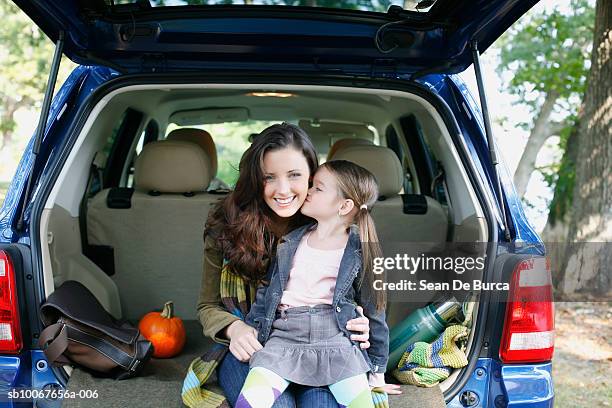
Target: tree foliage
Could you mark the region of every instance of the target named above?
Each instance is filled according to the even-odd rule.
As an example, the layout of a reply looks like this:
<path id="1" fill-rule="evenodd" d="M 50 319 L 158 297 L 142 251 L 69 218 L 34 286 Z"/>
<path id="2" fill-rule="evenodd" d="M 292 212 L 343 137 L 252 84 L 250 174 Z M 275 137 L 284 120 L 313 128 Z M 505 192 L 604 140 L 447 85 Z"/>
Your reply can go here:
<path id="1" fill-rule="evenodd" d="M 571 114 L 576 114 L 583 94 L 590 63 L 590 54 L 592 46 L 594 19 L 594 8 L 589 0 L 572 0 L 569 12 L 563 11 L 557 6 L 550 12 L 543 12 L 535 15 L 523 22 L 515 25 L 500 38 L 500 64 L 497 71 L 501 74 L 512 74 L 507 86 L 509 92 L 519 96 L 520 103 L 528 104 L 535 112 L 547 93 L 554 91 L 559 94 L 560 107 Z"/>
<path id="2" fill-rule="evenodd" d="M 556 163 L 546 168 L 536 168 L 535 163 L 539 151 L 549 137 L 555 135 L 561 138 L 560 148 L 564 150 L 572 128 L 575 124 L 578 111 L 584 94 L 590 63 L 595 16 L 592 0 L 572 0 L 566 10 L 558 5 L 551 10 L 534 14 L 514 25 L 499 41 L 500 55 L 500 64 L 497 71 L 508 82 L 504 85 L 510 93 L 518 96 L 517 103 L 529 107 L 533 114 L 533 119 L 528 123 L 523 123 L 521 127 L 530 131 L 529 139 L 520 160 L 514 176 L 514 182 L 521 197 L 525 193 L 529 179 L 534 170 L 540 171 L 551 188 L 558 183 L 562 183 L 562 191 L 569 191 L 566 187 L 573 177 L 573 167 L 566 164 Z M 563 197 L 557 197 L 556 211 L 567 207 L 558 203 Z"/>
<path id="3" fill-rule="evenodd" d="M 0 51 L 0 147 L 11 141 L 12 137 L 17 125 L 14 119 L 15 112 L 21 108 L 34 108 L 38 107 L 43 98 L 52 59 L 54 45 L 12 2 L 2 1 L 0 5 L 0 42 L 1 46 Z M 67 77 L 69 70 L 75 65 L 63 63 L 58 78 L 59 85 Z"/>

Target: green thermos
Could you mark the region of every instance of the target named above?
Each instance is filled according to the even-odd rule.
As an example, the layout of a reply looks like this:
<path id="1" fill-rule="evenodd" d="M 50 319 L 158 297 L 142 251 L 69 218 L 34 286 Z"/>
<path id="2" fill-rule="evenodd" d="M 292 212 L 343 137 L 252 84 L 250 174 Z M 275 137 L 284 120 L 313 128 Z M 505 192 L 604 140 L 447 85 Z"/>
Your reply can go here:
<path id="1" fill-rule="evenodd" d="M 390 354 L 387 367 L 387 371 L 395 370 L 403 354 L 409 345 L 419 341 L 430 342 L 436 339 L 444 330 L 448 323 L 457 313 L 461 308 L 461 304 L 451 294 L 443 298 L 413 312 L 403 321 L 390 331 L 390 341 L 389 346 Z"/>

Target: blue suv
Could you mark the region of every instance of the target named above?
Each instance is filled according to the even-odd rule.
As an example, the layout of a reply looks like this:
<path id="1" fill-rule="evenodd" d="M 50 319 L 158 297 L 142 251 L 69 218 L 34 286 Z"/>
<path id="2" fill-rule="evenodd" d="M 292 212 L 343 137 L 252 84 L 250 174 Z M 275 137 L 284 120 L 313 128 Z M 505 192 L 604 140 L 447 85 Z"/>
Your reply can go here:
<path id="1" fill-rule="evenodd" d="M 62 402 L 36 390 L 91 390 L 78 405 L 180 406 L 180 387 L 189 361 L 208 347 L 195 318 L 202 259 L 202 229 L 209 209 L 235 180 L 237 162 L 254 134 L 271 122 L 288 121 L 303 127 L 312 138 L 322 160 L 338 158 L 353 160 L 373 171 L 381 185 L 381 198 L 373 213 L 383 247 L 418 245 L 425 252 L 450 244 L 469 255 L 483 255 L 484 267 L 463 278 L 483 283 L 467 310 L 470 332 L 465 351 L 468 363 L 434 388 L 405 388 L 404 399 L 390 399 L 391 405 L 467 407 L 553 407 L 551 369 L 554 328 L 550 269 L 542 242 L 525 217 L 519 199 L 493 142 L 478 56 L 538 0 L 405 0 L 399 6 L 388 0 L 300 1 L 256 1 L 237 4 L 227 1 L 14 0 L 17 5 L 57 44 L 38 129 L 25 151 L 0 212 L 0 406 L 58 406 Z M 42 328 L 38 307 L 65 280 L 78 280 L 91 290 L 111 315 L 135 322 L 147 312 L 173 299 L 177 313 L 184 318 L 188 333 L 186 349 L 176 359 L 152 361 L 141 377 L 112 383 L 72 367 L 50 366 L 37 342 Z M 417 299 L 404 293 L 390 295 L 387 321 L 392 330 L 415 310 L 431 302 L 443 289 L 438 288 Z M 61 54 L 80 64 L 52 98 Z M 457 74 L 474 64 L 479 87 L 479 105 Z M 185 148 L 207 154 L 210 163 L 199 173 L 179 151 Z M 12 390 L 30 391 L 29 397 L 18 402 L 9 397 Z"/>

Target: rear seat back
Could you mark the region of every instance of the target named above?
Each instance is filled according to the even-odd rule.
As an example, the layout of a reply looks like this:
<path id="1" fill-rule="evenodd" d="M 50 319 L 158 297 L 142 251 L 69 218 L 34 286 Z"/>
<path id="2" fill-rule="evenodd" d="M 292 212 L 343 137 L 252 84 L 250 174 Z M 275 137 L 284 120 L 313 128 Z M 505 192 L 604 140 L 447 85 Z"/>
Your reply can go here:
<path id="1" fill-rule="evenodd" d="M 212 175 L 216 175 L 218 166 L 217 153 L 215 144 L 210 133 L 204 130 L 195 128 L 180 128 L 172 131 L 167 135 L 166 140 L 183 141 L 193 142 L 202 148 L 210 160 Z"/>
<path id="2" fill-rule="evenodd" d="M 174 130 L 167 135 L 166 140 L 183 141 L 194 143 L 204 150 L 204 151 L 210 160 L 211 170 L 213 176 L 207 190 L 209 191 L 226 192 L 230 190 L 230 187 L 220 179 L 216 178 L 218 167 L 217 152 L 215 144 L 210 133 L 204 130 L 196 128 L 180 128 Z"/>
<path id="3" fill-rule="evenodd" d="M 368 139 L 352 138 L 345 138 L 336 141 L 331 147 L 329 151 L 327 156 L 327 160 L 333 160 L 334 155 L 338 152 L 349 147 L 359 145 L 373 145 L 372 141 Z"/>
<path id="4" fill-rule="evenodd" d="M 400 195 L 403 179 L 403 170 L 400 162 L 396 155 L 391 149 L 380 146 L 369 146 L 363 145 L 348 147 L 339 151 L 334 155 L 332 160 L 346 160 L 358 164 L 373 173 L 378 182 L 380 198 L 372 210 L 372 214 L 380 242 L 385 256 L 394 256 L 398 249 L 407 247 L 401 243 L 412 243 L 422 251 L 435 251 L 442 248 L 447 239 L 448 223 L 447 216 L 442 206 L 435 200 L 430 197 L 410 194 L 405 196 Z M 387 323 L 392 326 L 402 321 L 409 312 L 420 306 L 412 304 L 408 307 L 404 306 L 399 303 L 389 302 L 387 309 Z"/>
<path id="5" fill-rule="evenodd" d="M 108 198 L 114 195 L 113 189 L 103 190 L 89 200 L 87 216 L 87 230 L 89 243 L 93 245 L 107 245 L 114 248 L 115 273 L 112 277 L 119 290 L 124 318 L 137 319 L 155 307 L 161 308 L 166 301 L 174 301 L 176 314 L 186 319 L 195 319 L 195 309 L 201 280 L 203 249 L 203 229 L 209 210 L 220 196 L 204 192 L 212 177 L 210 160 L 201 148 L 190 142 L 165 140 L 147 144 L 136 161 L 134 178 L 135 188 L 131 196 L 123 200 L 119 208 Z"/>
<path id="6" fill-rule="evenodd" d="M 333 156 L 332 160 L 347 160 L 358 164 L 373 173 L 378 181 L 380 198 L 372 210 L 372 216 L 375 221 L 381 244 L 384 248 L 385 242 L 419 242 L 435 244 L 446 243 L 448 222 L 446 214 L 440 204 L 430 197 L 426 196 L 407 195 L 407 200 L 400 196 L 403 180 L 403 170 L 399 160 L 396 155 L 391 149 L 381 146 L 370 146 L 362 145 L 348 147 L 339 151 Z M 406 214 L 404 202 L 422 203 L 419 205 L 406 206 Z"/>

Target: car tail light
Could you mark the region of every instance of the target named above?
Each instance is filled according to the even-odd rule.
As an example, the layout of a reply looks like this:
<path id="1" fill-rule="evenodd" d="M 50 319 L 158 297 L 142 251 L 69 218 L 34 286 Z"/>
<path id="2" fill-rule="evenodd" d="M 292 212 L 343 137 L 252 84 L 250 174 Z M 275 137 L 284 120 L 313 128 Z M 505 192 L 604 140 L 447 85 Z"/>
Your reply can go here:
<path id="1" fill-rule="evenodd" d="M 22 343 L 19 312 L 19 304 L 16 294 L 17 292 L 15 284 L 15 271 L 12 263 L 7 253 L 0 250 L 0 353 L 17 353 L 21 351 L 22 347 Z"/>
<path id="2" fill-rule="evenodd" d="M 548 361 L 552 359 L 554 348 L 554 313 L 550 267 L 548 259 L 541 257 L 536 257 L 518 262 L 513 272 L 506 312 L 500 352 L 500 357 L 503 362 L 510 363 Z"/>

